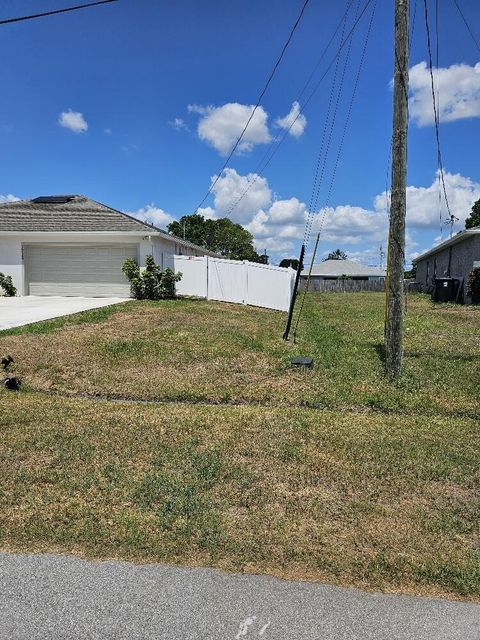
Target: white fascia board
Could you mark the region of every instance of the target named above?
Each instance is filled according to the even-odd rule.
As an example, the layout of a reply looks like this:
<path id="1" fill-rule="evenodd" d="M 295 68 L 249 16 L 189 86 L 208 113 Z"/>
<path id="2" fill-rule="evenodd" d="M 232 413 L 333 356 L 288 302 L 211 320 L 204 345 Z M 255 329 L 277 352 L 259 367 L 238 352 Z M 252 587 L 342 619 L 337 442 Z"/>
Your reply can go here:
<path id="1" fill-rule="evenodd" d="M 462 241 L 466 238 L 476 234 L 480 234 L 480 229 L 475 228 L 471 229 L 465 230 L 441 243 L 421 254 L 412 260 L 412 263 L 417 263 L 422 260 Z"/>

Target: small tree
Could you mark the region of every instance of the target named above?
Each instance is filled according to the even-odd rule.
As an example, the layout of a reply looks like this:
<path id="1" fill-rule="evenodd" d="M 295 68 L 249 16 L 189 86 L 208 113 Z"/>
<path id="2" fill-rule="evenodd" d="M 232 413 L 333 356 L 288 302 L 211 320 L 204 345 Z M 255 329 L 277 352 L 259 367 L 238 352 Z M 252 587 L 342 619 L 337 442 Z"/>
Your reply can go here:
<path id="1" fill-rule="evenodd" d="M 282 259 L 279 265 L 280 267 L 284 267 L 286 268 L 290 267 L 296 271 L 298 270 L 299 260 L 296 258 L 285 258 L 283 259 Z M 303 269 L 303 264 L 302 267 Z"/>
<path id="2" fill-rule="evenodd" d="M 465 228 L 468 229 L 475 227 L 480 226 L 480 199 L 473 204 L 472 210 L 470 216 L 466 218 L 465 223 Z"/>
<path id="3" fill-rule="evenodd" d="M 467 295 L 471 297 L 473 304 L 480 304 L 480 267 L 475 267 L 470 273 L 468 278 L 467 287 Z"/>
<path id="4" fill-rule="evenodd" d="M 121 269 L 130 282 L 132 296 L 137 299 L 147 299 L 151 300 L 170 299 L 175 298 L 175 283 L 181 279 L 182 273 L 174 273 L 171 269 L 167 268 L 162 272 L 160 268 L 154 261 L 153 256 L 149 255 L 145 257 L 145 268 L 141 269 L 136 261 L 132 258 L 128 258 Z"/>
<path id="5" fill-rule="evenodd" d="M 0 289 L 2 289 L 4 296 L 9 297 L 13 297 L 17 295 L 17 290 L 13 284 L 12 277 L 10 276 L 6 276 L 2 273 L 0 273 Z"/>
<path id="6" fill-rule="evenodd" d="M 411 268 L 410 270 L 406 270 L 404 273 L 404 278 L 407 279 L 411 279 L 415 280 L 416 279 L 416 275 L 417 267 L 416 263 L 414 263 Z"/>
<path id="7" fill-rule="evenodd" d="M 206 219 L 200 214 L 182 216 L 179 221 L 172 221 L 167 228 L 169 233 L 178 236 L 230 259 L 241 260 L 247 260 L 253 262 L 268 263 L 268 258 L 257 253 L 254 247 L 252 234 L 241 225 L 233 222 L 228 218 Z"/>
<path id="8" fill-rule="evenodd" d="M 334 251 L 329 253 L 325 259 L 326 260 L 347 260 L 348 256 L 345 252 L 339 249 L 337 249 Z"/>

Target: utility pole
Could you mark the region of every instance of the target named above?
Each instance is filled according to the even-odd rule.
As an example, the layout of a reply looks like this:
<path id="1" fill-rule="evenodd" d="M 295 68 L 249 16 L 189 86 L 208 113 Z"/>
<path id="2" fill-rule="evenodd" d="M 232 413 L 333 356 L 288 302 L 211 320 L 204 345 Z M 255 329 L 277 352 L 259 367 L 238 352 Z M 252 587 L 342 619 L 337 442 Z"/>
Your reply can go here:
<path id="1" fill-rule="evenodd" d="M 403 354 L 403 323 L 405 302 L 404 297 L 405 231 L 406 203 L 406 181 L 408 110 L 409 44 L 409 0 L 395 0 L 395 51 L 394 74 L 392 157 L 392 178 L 390 220 L 387 264 L 388 282 L 385 335 L 386 357 L 386 373 L 392 379 L 396 379 L 401 375 Z"/>

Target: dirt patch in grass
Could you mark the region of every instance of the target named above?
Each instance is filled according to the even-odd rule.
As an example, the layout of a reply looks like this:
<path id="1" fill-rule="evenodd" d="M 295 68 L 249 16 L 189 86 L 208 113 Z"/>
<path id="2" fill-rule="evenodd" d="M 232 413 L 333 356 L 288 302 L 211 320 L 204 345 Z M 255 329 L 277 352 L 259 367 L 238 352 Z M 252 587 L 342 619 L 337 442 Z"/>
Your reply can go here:
<path id="1" fill-rule="evenodd" d="M 285 577 L 327 581 L 373 589 L 476 599 L 480 598 L 479 494 L 479 426 L 474 420 L 356 413 L 252 407 L 159 406 L 55 398 L 34 394 L 12 395 L 0 392 L 0 544 L 5 549 L 73 552 L 93 557 L 107 557 L 213 566 L 229 570 L 263 572 Z"/>
<path id="2" fill-rule="evenodd" d="M 432 305 L 425 296 L 410 296 L 406 322 L 405 373 L 398 385 L 384 380 L 382 357 L 383 325 L 383 294 L 313 294 L 308 296 L 297 344 L 281 341 L 285 314 L 263 309 L 203 301 L 180 300 L 155 303 L 133 302 L 121 306 L 107 317 L 80 323 L 66 319 L 46 332 L 15 335 L 0 333 L 0 352 L 13 353 L 17 363 L 17 372 L 31 389 L 72 394 L 85 394 L 147 400 L 227 402 L 356 409 L 362 407 L 385 411 L 480 417 L 480 340 L 478 336 L 480 309 L 446 305 Z M 298 354 L 314 356 L 316 367 L 311 371 L 293 371 L 289 359 Z"/>

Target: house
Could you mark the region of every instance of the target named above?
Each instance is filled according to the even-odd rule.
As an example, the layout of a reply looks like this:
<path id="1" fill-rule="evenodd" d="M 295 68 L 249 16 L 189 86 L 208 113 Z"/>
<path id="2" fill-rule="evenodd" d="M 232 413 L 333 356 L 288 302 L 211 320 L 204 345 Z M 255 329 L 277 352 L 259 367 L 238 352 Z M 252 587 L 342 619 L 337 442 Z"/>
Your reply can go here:
<path id="1" fill-rule="evenodd" d="M 341 280 L 346 278 L 355 280 L 368 281 L 377 280 L 385 280 L 385 271 L 377 267 L 366 266 L 358 262 L 351 260 L 342 260 L 330 259 L 313 265 L 311 275 L 311 283 L 319 282 L 327 280 Z M 306 280 L 310 268 L 302 269 L 301 278 Z"/>
<path id="2" fill-rule="evenodd" d="M 415 258 L 413 262 L 416 267 L 416 289 L 428 293 L 432 292 L 434 287 L 436 278 L 454 278 L 457 282 L 458 299 L 464 302 L 469 302 L 466 292 L 468 277 L 473 268 L 480 265 L 480 227 L 475 227 L 460 232 L 452 237 Z"/>
<path id="3" fill-rule="evenodd" d="M 19 295 L 117 297 L 130 297 L 129 283 L 122 272 L 122 266 L 127 257 L 135 258 L 142 267 L 147 255 L 151 254 L 162 269 L 173 266 L 172 255 L 177 254 L 197 256 L 216 255 L 194 244 L 171 235 L 155 227 L 82 195 L 47 196 L 26 200 L 0 204 L 0 272 L 12 276 Z"/>

